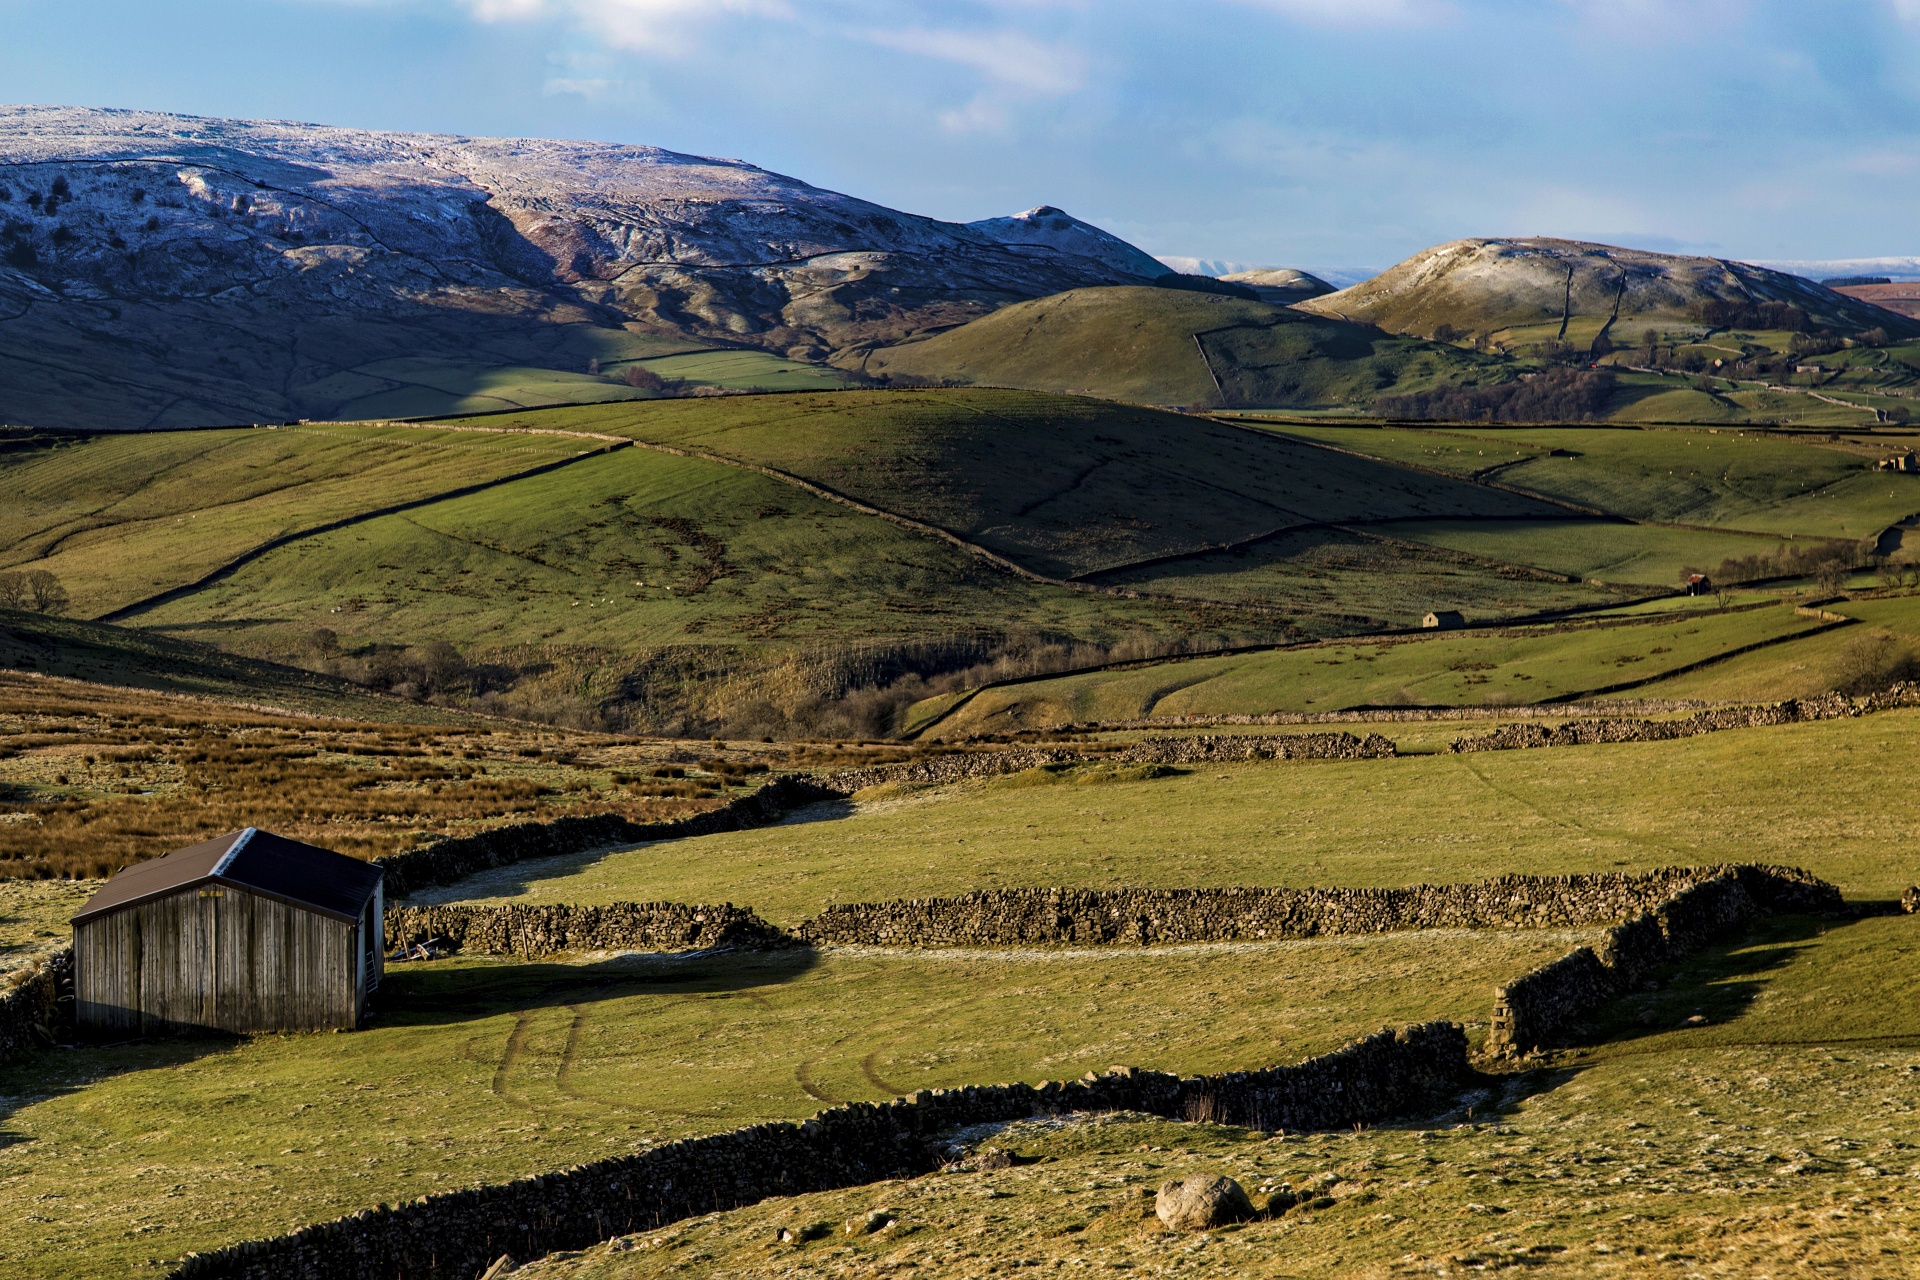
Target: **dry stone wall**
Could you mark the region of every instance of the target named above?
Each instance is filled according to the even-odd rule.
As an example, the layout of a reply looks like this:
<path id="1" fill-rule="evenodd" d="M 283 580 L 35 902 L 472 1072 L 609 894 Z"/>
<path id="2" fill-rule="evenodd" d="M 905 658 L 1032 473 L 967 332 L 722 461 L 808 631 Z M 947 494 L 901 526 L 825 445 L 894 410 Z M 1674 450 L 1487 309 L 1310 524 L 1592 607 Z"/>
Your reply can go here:
<path id="1" fill-rule="evenodd" d="M 1203 1117 L 1273 1128 L 1336 1129 L 1440 1110 L 1475 1079 L 1463 1030 L 1450 1023 L 1431 1023 L 1377 1033 L 1331 1054 L 1263 1071 L 1187 1077 L 1123 1068 L 1077 1080 L 923 1091 L 891 1102 L 850 1104 L 824 1111 L 805 1123 L 768 1123 L 504 1184 L 426 1196 L 407 1204 L 383 1206 L 274 1237 L 189 1256 L 170 1273 L 169 1280 L 470 1280 L 503 1254 L 521 1261 L 777 1196 L 788 1196 L 931 1172 L 942 1162 L 939 1138 L 956 1127 L 1061 1112 L 1133 1110 L 1180 1119 Z"/>
<path id="2" fill-rule="evenodd" d="M 717 947 L 758 948 L 793 945 L 794 939 L 745 908 L 664 903 L 617 903 L 604 906 L 545 905 L 489 907 L 450 905 L 388 908 L 385 918 L 385 943 L 389 950 L 433 943 L 435 950 L 530 956 L 562 952 L 617 950 L 682 951 Z"/>
<path id="3" fill-rule="evenodd" d="M 1517 1056 L 1569 1042 L 1604 1004 L 1639 985 L 1651 971 L 1730 937 L 1759 914 L 1786 911 L 1831 912 L 1843 906 L 1838 889 L 1802 871 L 1776 867 L 1737 866 L 1712 869 L 1708 875 L 1679 887 L 1670 898 L 1613 926 L 1597 947 L 1580 947 L 1499 989 L 1485 1051 L 1494 1056 Z"/>
<path id="4" fill-rule="evenodd" d="M 1488 734 L 1453 739 L 1448 750 L 1457 753 L 1606 743 L 1668 741 L 1726 730 L 1855 717 L 1897 707 L 1920 705 L 1920 686 L 1905 684 L 1887 692 L 1857 699 L 1836 695 L 1759 706 L 1718 708 L 1671 720 L 1592 718 L 1575 720 L 1552 727 L 1523 723 L 1506 725 Z"/>
<path id="5" fill-rule="evenodd" d="M 1637 875 L 1508 876 L 1477 883 L 1392 889 L 1317 889 L 1245 888 L 1206 890 L 1110 890 L 1016 889 L 981 891 L 957 897 L 833 905 L 795 930 L 797 937 L 819 945 L 936 946 L 1068 945 L 1087 946 L 1259 940 L 1366 934 L 1429 928 L 1500 929 L 1598 926 L 1654 909 L 1685 887 L 1725 869 L 1670 868 Z M 1750 868 L 1757 877 L 1806 875 L 1776 868 Z"/>
<path id="6" fill-rule="evenodd" d="M 52 1044 L 63 1027 L 71 1023 L 73 1007 L 71 950 L 62 949 L 10 972 L 6 977 L 10 985 L 0 994 L 0 1062 Z"/>

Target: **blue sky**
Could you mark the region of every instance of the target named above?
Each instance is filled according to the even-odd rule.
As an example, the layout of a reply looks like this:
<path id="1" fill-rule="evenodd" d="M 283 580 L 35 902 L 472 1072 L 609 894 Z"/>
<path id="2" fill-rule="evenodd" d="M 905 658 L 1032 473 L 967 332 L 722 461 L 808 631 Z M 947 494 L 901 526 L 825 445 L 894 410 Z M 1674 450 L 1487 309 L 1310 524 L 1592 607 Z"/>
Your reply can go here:
<path id="1" fill-rule="evenodd" d="M 1920 0 L 0 0 L 0 96 L 10 101 L 134 107 L 384 128 L 633 141 L 738 158 L 911 211 L 960 221 L 1054 203 L 1159 253 L 1270 264 L 1380 266 L 1455 236 L 1552 234 L 1767 260 L 1920 254 Z"/>

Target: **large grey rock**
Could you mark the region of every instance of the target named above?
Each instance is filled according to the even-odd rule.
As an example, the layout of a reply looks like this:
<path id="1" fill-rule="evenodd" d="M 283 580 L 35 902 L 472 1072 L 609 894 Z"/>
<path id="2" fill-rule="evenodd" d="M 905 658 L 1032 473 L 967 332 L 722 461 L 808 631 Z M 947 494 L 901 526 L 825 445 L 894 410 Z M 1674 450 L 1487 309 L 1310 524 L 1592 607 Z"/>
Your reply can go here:
<path id="1" fill-rule="evenodd" d="M 1165 1226 L 1176 1231 L 1195 1232 L 1246 1220 L 1254 1215 L 1254 1208 L 1243 1187 L 1232 1178 L 1214 1175 L 1195 1174 L 1182 1179 L 1167 1181 L 1159 1189 L 1156 1201 L 1156 1215 Z"/>

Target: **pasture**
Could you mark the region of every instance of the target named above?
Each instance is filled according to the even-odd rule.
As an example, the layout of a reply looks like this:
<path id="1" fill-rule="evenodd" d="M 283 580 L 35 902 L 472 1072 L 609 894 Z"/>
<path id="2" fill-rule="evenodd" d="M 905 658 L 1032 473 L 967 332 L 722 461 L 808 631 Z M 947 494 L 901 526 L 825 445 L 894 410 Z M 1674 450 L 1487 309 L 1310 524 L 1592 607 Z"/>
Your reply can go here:
<path id="1" fill-rule="evenodd" d="M 1496 706 L 1546 702 L 1637 684 L 1756 645 L 1772 644 L 1827 625 L 1778 602 L 1718 611 L 1665 609 L 1616 619 L 1549 626 L 1350 640 L 1243 654 L 1178 660 L 984 688 L 926 732 L 942 737 L 1033 727 L 1165 716 L 1327 711 L 1395 706 Z"/>
<path id="2" fill-rule="evenodd" d="M 914 1088 L 1067 1076 L 1125 1061 L 1190 1072 L 1260 1065 L 1322 1052 L 1382 1024 L 1439 1016 L 1483 1020 L 1491 986 L 1566 949 L 1570 934 L 1427 934 L 1138 952 L 746 953 L 531 964 L 454 959 L 390 968 L 375 1028 L 345 1036 L 258 1036 L 242 1042 L 174 1041 L 49 1054 L 10 1070 L 0 1175 L 0 1276 L 104 1280 L 138 1274 L 155 1260 L 426 1193 L 523 1176 L 672 1139 L 772 1119 L 802 1119 L 832 1101 L 887 1098 Z"/>

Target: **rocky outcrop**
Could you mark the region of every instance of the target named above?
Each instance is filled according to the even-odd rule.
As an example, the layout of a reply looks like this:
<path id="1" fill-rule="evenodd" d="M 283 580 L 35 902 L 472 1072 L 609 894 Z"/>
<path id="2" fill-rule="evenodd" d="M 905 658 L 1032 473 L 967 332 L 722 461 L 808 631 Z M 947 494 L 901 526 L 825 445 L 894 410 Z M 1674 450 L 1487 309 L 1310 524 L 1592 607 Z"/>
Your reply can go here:
<path id="1" fill-rule="evenodd" d="M 1077 1080 L 922 1091 L 888 1103 L 853 1103 L 822 1112 L 804 1123 L 765 1123 L 505 1184 L 441 1193 L 185 1258 L 167 1280 L 470 1280 L 503 1255 L 520 1261 L 764 1200 L 931 1172 L 945 1160 L 942 1135 L 960 1126 L 1066 1112 L 1132 1110 L 1178 1119 L 1202 1112 L 1228 1123 L 1295 1129 L 1340 1129 L 1441 1109 L 1477 1077 L 1468 1063 L 1466 1034 L 1452 1023 L 1432 1023 L 1376 1033 L 1331 1054 L 1259 1071 L 1187 1077 L 1123 1068 Z"/>

